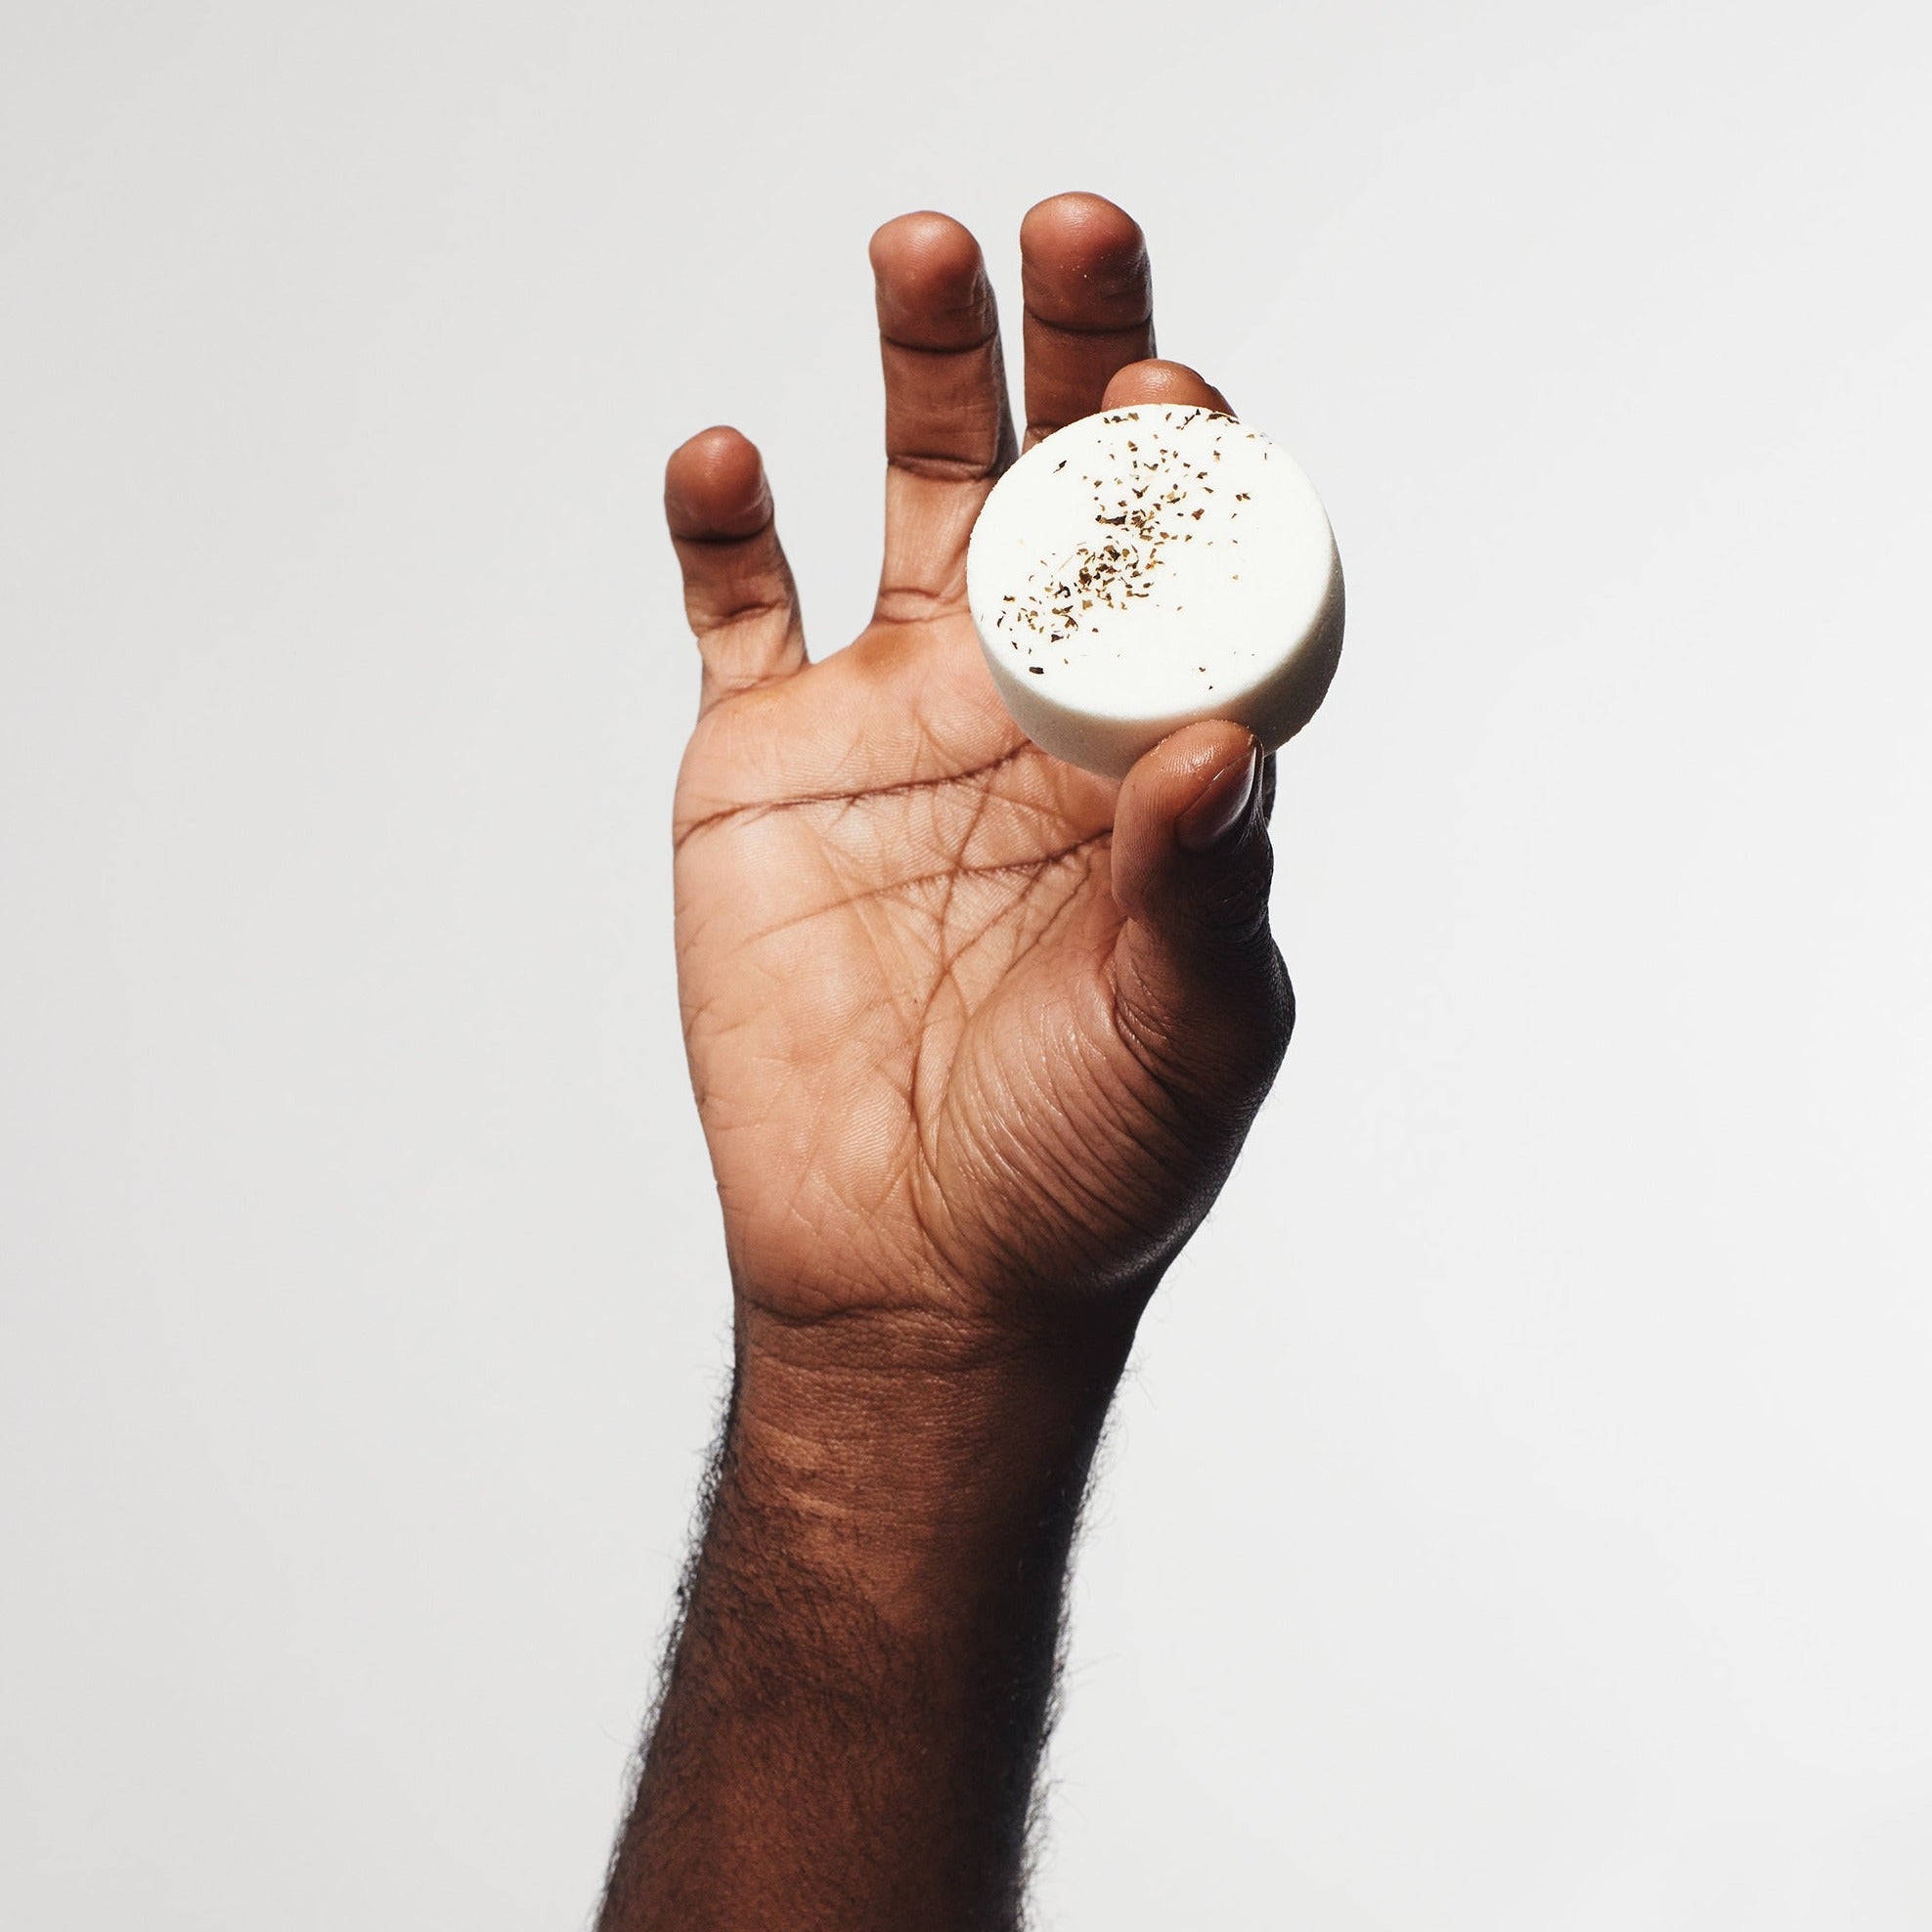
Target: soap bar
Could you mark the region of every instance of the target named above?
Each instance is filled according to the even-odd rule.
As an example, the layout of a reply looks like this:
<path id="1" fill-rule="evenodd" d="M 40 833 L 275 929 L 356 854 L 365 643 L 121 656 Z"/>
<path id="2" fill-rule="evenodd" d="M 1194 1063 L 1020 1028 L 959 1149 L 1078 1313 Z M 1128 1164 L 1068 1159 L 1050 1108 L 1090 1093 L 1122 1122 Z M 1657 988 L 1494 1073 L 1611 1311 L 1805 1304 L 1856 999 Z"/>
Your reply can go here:
<path id="1" fill-rule="evenodd" d="M 1298 731 L 1320 704 L 1336 669 L 1342 637 L 1343 591 L 1339 560 L 1326 511 L 1308 479 L 1282 448 L 1235 417 L 1201 408 L 1136 406 L 1091 416 L 1056 431 L 1018 460 L 987 498 L 969 543 L 967 593 L 993 682 L 1018 724 L 1048 753 L 1115 778 L 1172 730 L 1197 720 L 1227 719 L 1247 725 L 1270 751 Z"/>

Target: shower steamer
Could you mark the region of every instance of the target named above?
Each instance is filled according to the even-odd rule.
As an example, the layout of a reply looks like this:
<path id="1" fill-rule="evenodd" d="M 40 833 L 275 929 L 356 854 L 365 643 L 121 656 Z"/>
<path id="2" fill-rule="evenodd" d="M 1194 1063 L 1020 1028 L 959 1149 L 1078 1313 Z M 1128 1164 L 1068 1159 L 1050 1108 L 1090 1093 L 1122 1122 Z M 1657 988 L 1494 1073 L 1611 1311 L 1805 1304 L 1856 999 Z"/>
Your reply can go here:
<path id="1" fill-rule="evenodd" d="M 967 587 L 975 625 L 997 689 L 1017 724 L 1046 752 L 1115 778 L 1168 733 L 1193 721 L 1223 718 L 1246 725 L 1272 751 L 1311 718 L 1333 678 L 1342 639 L 1343 591 L 1339 559 L 1326 512 L 1306 476 L 1279 446 L 1234 417 L 1206 409 L 1141 405 L 1088 417 L 1055 432 L 1018 460 L 988 496 L 970 541 Z"/>

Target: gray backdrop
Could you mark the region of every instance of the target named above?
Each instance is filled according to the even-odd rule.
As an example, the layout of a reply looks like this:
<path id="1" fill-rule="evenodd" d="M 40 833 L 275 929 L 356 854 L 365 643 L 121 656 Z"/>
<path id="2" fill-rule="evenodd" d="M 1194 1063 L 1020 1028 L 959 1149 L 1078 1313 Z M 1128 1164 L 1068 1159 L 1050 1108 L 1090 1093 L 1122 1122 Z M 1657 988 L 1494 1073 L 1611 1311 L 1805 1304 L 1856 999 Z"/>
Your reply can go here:
<path id="1" fill-rule="evenodd" d="M 1155 248 L 1163 341 L 1293 448 L 1326 494 L 1350 574 L 1350 644 L 1330 705 L 1284 761 L 1279 918 L 1303 1008 L 1285 1078 L 1223 1203 L 1150 1318 L 1083 1551 L 1040 1909 L 1048 1926 L 1522 1932 L 1924 1927 L 1932 1917 L 1932 1363 L 1928 864 L 1926 14 L 1910 4 L 1551 4 L 787 6 L 11 1 L 0 7 L 0 1920 L 38 1932 L 578 1928 L 591 1910 L 722 1384 L 726 1288 L 673 1007 L 665 819 L 695 681 L 655 500 L 667 448 L 717 418 L 764 442 L 820 651 L 861 620 L 877 547 L 879 410 L 864 240 L 886 215 L 937 204 L 976 226 L 1016 318 L 1015 224 L 1032 199 L 1082 185 L 1133 207 Z"/>

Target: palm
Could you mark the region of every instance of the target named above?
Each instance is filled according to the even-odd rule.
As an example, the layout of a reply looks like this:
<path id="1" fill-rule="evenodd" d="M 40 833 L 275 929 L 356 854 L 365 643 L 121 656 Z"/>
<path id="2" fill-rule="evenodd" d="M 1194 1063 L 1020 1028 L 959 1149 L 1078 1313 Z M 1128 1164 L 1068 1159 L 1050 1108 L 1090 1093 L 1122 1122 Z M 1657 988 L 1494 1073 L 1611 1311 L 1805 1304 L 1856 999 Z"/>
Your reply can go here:
<path id="1" fill-rule="evenodd" d="M 1108 842 L 1116 787 L 1045 757 L 1019 734 L 992 696 L 967 618 L 956 610 L 905 628 L 874 627 L 852 650 L 706 715 L 685 757 L 678 807 L 679 946 L 693 1072 L 742 1275 L 758 1281 L 799 1281 L 780 1261 L 806 1229 L 861 1265 L 852 1289 L 893 1297 L 974 1277 L 1018 1234 L 1035 1251 L 1046 1229 L 993 1229 L 966 1176 L 994 1160 L 996 1136 L 1033 1146 L 1044 1123 L 1028 1118 L 1055 1097 L 1078 1096 L 1095 1026 L 1106 1010 L 1106 974 L 1121 917 L 1108 888 Z"/>
<path id="2" fill-rule="evenodd" d="M 804 665 L 788 581 L 767 522 L 741 536 L 681 533 L 694 620 L 707 642 L 707 701 L 681 766 L 676 806 L 678 946 L 686 1041 L 740 1286 L 760 1307 L 804 1319 L 859 1307 L 948 1306 L 1013 1287 L 1126 1277 L 1169 1239 L 1225 1157 L 1222 1134 L 1190 1140 L 1173 1090 L 1120 1024 L 1118 951 L 1128 921 L 1113 891 L 1112 835 L 1120 787 L 1051 759 L 1028 742 L 1002 710 L 984 668 L 963 594 L 963 536 L 1011 442 L 1002 398 L 959 432 L 991 443 L 982 459 L 896 461 L 889 492 L 888 570 L 878 617 L 851 648 Z M 982 336 L 961 350 L 998 370 L 997 348 Z"/>

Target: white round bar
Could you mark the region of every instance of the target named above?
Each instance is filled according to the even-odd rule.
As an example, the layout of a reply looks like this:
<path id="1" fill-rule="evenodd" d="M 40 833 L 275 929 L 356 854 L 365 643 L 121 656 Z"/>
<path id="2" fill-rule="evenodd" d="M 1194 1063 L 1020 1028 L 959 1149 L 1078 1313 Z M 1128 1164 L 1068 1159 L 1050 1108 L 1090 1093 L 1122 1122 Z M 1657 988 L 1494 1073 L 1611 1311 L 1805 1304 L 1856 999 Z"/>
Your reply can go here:
<path id="1" fill-rule="evenodd" d="M 1236 418 L 1205 409 L 1138 406 L 1092 416 L 1060 429 L 1023 456 L 990 492 L 972 534 L 967 567 L 970 604 L 992 679 L 1015 721 L 1045 751 L 1115 778 L 1174 728 L 1198 720 L 1228 719 L 1247 725 L 1272 751 L 1301 727 L 1320 704 L 1336 669 L 1342 639 L 1343 591 L 1339 560 L 1326 512 L 1306 476 L 1279 446 Z"/>

